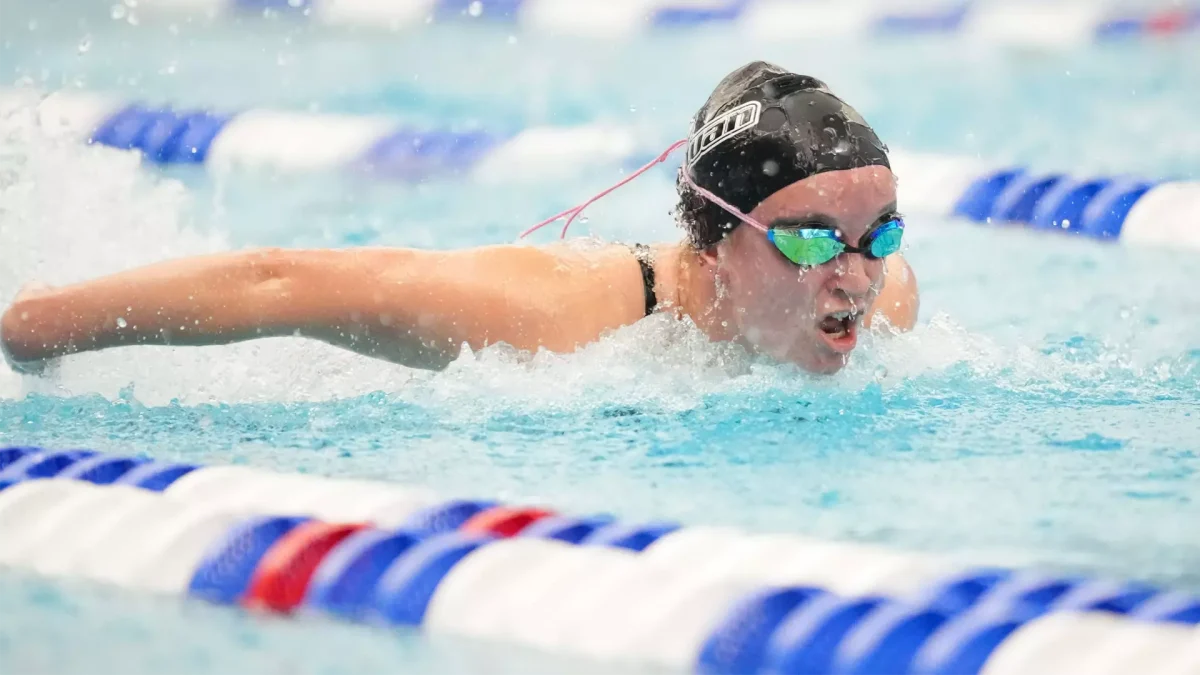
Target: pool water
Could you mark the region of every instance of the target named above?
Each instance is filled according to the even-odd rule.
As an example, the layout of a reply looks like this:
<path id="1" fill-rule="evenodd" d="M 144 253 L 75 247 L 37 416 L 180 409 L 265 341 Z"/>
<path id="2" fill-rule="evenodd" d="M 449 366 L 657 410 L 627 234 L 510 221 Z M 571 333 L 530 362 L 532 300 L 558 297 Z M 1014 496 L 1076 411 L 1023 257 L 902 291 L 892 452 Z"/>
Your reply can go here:
<path id="1" fill-rule="evenodd" d="M 45 378 L 24 378 L 0 368 L 0 444 L 37 444 L 424 484 L 446 494 L 545 502 L 566 510 L 806 533 L 1011 564 L 1035 564 L 1200 590 L 1200 331 L 1195 250 L 1138 249 L 1012 229 L 983 227 L 910 212 L 907 249 L 922 290 L 921 325 L 909 335 L 869 335 L 844 373 L 825 379 L 754 359 L 659 318 L 648 319 L 571 355 L 520 355 L 500 347 L 463 355 L 445 372 L 413 371 L 298 339 L 270 339 L 228 347 L 123 349 L 65 359 Z M 1200 174 L 1200 45 L 1122 44 L 1065 52 L 1016 52 L 942 38 L 756 45 L 714 29 L 609 42 L 556 39 L 501 26 L 432 26 L 407 34 L 325 30 L 281 21 L 113 20 L 107 6 L 17 0 L 0 23 L 0 86 L 79 87 L 153 102 L 389 114 L 417 122 L 497 129 L 600 121 L 630 126 L 653 148 L 678 138 L 718 77 L 758 57 L 820 76 L 859 108 L 891 146 L 1087 173 L 1193 178 Z M 47 140 L 21 114 L 0 120 L 0 298 L 6 302 L 26 280 L 65 283 L 168 257 L 248 246 L 398 245 L 445 248 L 512 241 L 521 229 L 614 181 L 615 169 L 569 172 L 548 182 L 383 184 L 345 176 L 146 169 L 132 154 Z M 283 620 L 3 571 L 0 579 L 0 671 L 7 672 L 184 672 L 579 672 L 591 666 L 507 647 L 431 639 L 310 619 Z M 671 175 L 657 170 L 595 207 L 575 234 L 625 242 L 674 239 Z"/>

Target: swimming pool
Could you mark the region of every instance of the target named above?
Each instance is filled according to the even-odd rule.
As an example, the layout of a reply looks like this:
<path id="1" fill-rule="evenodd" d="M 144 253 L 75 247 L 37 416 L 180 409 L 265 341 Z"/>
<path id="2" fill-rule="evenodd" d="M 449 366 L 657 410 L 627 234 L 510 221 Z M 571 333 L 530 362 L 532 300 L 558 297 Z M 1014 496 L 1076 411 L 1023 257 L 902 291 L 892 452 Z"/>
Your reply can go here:
<path id="1" fill-rule="evenodd" d="M 915 217 L 908 253 L 922 286 L 922 326 L 909 337 L 870 340 L 844 375 L 822 380 L 758 362 L 650 320 L 572 356 L 523 359 L 499 349 L 465 356 L 444 373 L 414 372 L 286 338 L 214 349 L 116 351 L 66 360 L 52 379 L 31 381 L 0 371 L 0 443 L 27 443 L 425 484 L 447 493 L 549 502 L 569 510 L 793 532 L 1144 579 L 1199 590 L 1198 490 L 1200 337 L 1195 324 L 1194 251 L 1134 248 Z M 70 86 L 180 104 L 392 114 L 420 122 L 451 122 L 507 131 L 537 124 L 616 123 L 665 143 L 678 135 L 715 80 L 735 63 L 762 57 L 824 77 L 855 103 L 892 146 L 1094 173 L 1195 177 L 1200 166 L 1200 134 L 1194 124 L 1200 78 L 1194 43 L 1120 44 L 1055 53 L 1014 51 L 943 40 L 814 41 L 758 46 L 711 29 L 643 37 L 615 45 L 514 32 L 498 26 L 433 26 L 412 36 L 325 30 L 284 22 L 190 23 L 114 20 L 105 6 L 78 20 L 83 3 L 20 3 L 18 20 L 1 22 L 3 85 L 26 77 L 45 89 Z M 173 255 L 249 245 L 407 245 L 445 247 L 511 241 L 517 231 L 611 182 L 614 173 L 599 169 L 525 185 L 362 182 L 346 176 L 144 171 L 129 155 L 44 140 L 16 118 L 5 120 L 0 156 L 0 297 L 8 298 L 29 277 L 59 283 Z M 98 661 L 126 671 L 527 671 L 586 667 L 514 649 L 421 639 L 313 620 L 283 621 L 7 573 L 0 575 L 0 657 L 10 670 L 90 671 Z M 670 177 L 657 171 L 596 207 L 577 233 L 642 241 L 672 238 Z"/>

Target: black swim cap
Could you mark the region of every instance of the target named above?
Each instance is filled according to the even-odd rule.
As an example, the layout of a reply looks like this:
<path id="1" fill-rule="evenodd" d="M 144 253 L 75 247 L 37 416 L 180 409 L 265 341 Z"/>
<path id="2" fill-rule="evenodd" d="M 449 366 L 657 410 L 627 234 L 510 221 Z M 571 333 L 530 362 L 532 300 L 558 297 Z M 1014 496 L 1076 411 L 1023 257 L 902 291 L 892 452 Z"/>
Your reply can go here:
<path id="1" fill-rule="evenodd" d="M 858 112 L 832 94 L 824 83 L 812 77 L 795 74 L 768 63 L 757 61 L 738 69 L 722 80 L 693 120 L 683 171 L 689 171 L 693 181 L 747 214 L 770 195 L 791 184 L 818 173 L 876 165 L 890 168 L 886 147 Z M 741 221 L 697 193 L 681 177 L 677 184 L 681 200 L 680 214 L 695 246 L 702 249 L 717 243 Z"/>

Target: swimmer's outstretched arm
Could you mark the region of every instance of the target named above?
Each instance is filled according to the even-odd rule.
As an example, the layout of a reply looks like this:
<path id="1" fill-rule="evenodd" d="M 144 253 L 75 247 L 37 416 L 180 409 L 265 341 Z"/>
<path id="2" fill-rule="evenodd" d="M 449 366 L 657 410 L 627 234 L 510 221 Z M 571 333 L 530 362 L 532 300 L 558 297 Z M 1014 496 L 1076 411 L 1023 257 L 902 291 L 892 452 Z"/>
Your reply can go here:
<path id="1" fill-rule="evenodd" d="M 315 338 L 368 355 L 415 367 L 440 368 L 456 357 L 463 342 L 476 349 L 502 340 L 520 349 L 569 350 L 622 320 L 620 313 L 578 311 L 595 300 L 577 283 L 581 276 L 565 258 L 530 247 L 501 246 L 449 252 L 375 248 L 335 250 L 257 250 L 173 260 L 77 284 L 21 294 L 0 320 L 0 334 L 5 355 L 18 366 L 32 366 L 63 355 L 125 345 L 217 345 L 261 337 L 298 335 Z M 641 298 L 616 298 L 636 318 Z"/>

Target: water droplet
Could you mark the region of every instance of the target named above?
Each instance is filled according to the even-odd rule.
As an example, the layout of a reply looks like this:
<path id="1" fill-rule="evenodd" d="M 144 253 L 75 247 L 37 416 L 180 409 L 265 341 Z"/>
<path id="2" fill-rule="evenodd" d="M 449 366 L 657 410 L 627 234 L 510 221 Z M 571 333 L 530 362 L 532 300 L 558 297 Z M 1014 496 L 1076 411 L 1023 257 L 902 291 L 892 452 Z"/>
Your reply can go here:
<path id="1" fill-rule="evenodd" d="M 886 367 L 880 365 L 875 368 L 874 375 L 877 382 L 885 379 L 888 375 L 888 371 Z"/>
<path id="2" fill-rule="evenodd" d="M 773 160 L 766 160 L 762 166 L 763 173 L 768 176 L 774 176 L 778 174 L 779 170 L 779 163 Z"/>
<path id="3" fill-rule="evenodd" d="M 77 49 L 78 53 L 83 54 L 89 51 L 92 45 L 92 40 L 90 35 L 85 35 L 78 44 Z"/>
<path id="4" fill-rule="evenodd" d="M 112 6 L 110 14 L 112 19 L 117 20 L 124 19 L 127 13 L 127 10 L 125 6 L 120 4 Z"/>
<path id="5" fill-rule="evenodd" d="M 126 19 L 129 24 L 133 26 L 139 25 L 140 21 L 136 13 L 130 12 Z"/>
<path id="6" fill-rule="evenodd" d="M 299 8 L 304 5 L 304 0 L 288 0 L 288 5 L 293 8 Z"/>
<path id="7" fill-rule="evenodd" d="M 124 328 L 128 325 L 126 320 L 122 317 L 118 317 L 116 320 L 116 325 L 120 328 Z"/>
<path id="8" fill-rule="evenodd" d="M 629 110 L 632 114 L 633 113 L 637 111 L 636 106 L 632 105 L 629 106 Z"/>
<path id="9" fill-rule="evenodd" d="M 483 6 L 481 0 L 474 0 L 468 7 L 468 14 L 473 17 L 480 17 L 483 11 Z"/>

